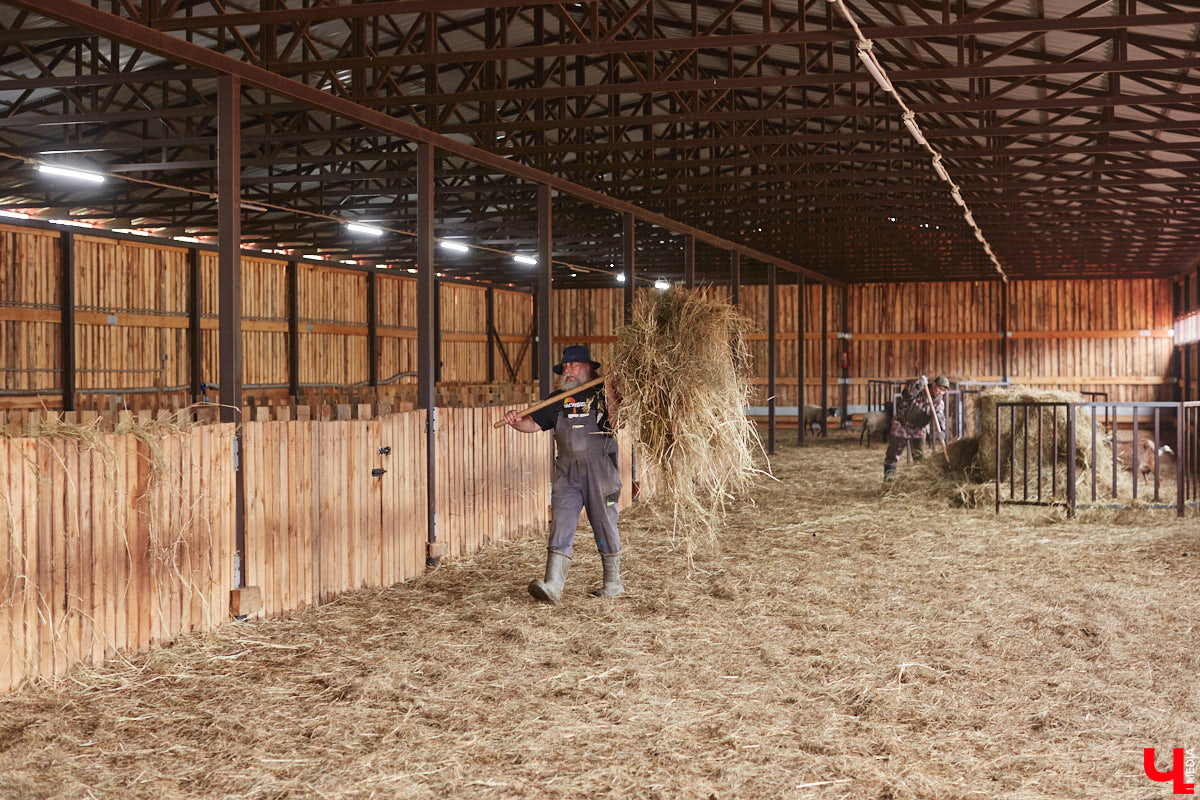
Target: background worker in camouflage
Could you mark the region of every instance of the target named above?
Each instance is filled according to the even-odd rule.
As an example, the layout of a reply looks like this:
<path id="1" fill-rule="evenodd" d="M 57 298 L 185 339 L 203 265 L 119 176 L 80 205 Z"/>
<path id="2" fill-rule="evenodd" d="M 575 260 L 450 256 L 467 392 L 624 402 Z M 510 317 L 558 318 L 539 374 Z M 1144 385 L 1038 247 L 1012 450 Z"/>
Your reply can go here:
<path id="1" fill-rule="evenodd" d="M 615 410 L 615 400 L 605 384 L 585 389 L 524 417 L 512 410 L 505 414 L 506 423 L 519 431 L 530 433 L 553 429 L 555 446 L 555 476 L 551 491 L 551 522 L 545 579 L 530 582 L 529 593 L 542 602 L 558 603 L 561 598 L 573 550 L 573 542 L 581 510 L 586 509 L 603 565 L 603 585 L 590 594 L 599 597 L 614 597 L 624 593 L 620 575 L 621 542 L 617 528 L 619 499 L 621 486 L 617 444 L 611 422 L 610 409 Z M 560 375 L 562 389 L 569 389 L 591 381 L 600 367 L 583 344 L 565 347 L 561 361 L 552 371 Z"/>
<path id="2" fill-rule="evenodd" d="M 894 477 L 899 454 L 907 447 L 911 446 L 913 460 L 918 460 L 923 457 L 923 446 L 930 430 L 930 425 L 936 415 L 938 429 L 944 437 L 946 430 L 946 416 L 944 396 L 950 385 L 949 380 L 943 376 L 938 376 L 932 383 L 928 383 L 924 375 L 913 382 L 900 394 L 890 430 L 889 442 L 884 461 L 884 481 L 889 481 Z M 928 386 L 929 398 L 925 395 Z"/>

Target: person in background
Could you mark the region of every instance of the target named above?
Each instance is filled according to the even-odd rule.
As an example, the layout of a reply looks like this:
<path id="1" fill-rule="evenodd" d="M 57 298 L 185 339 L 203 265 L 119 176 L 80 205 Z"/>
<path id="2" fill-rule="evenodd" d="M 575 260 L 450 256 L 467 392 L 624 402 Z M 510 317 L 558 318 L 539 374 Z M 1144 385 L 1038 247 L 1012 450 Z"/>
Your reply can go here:
<path id="1" fill-rule="evenodd" d="M 937 428 L 945 436 L 946 426 L 946 413 L 944 395 L 951 385 L 947 377 L 939 376 L 930 384 L 925 375 L 910 384 L 899 396 L 889 434 L 889 441 L 884 460 L 884 482 L 894 479 L 899 455 L 907 447 L 911 447 L 912 457 L 916 461 L 923 457 L 923 447 L 935 415 L 937 420 Z"/>

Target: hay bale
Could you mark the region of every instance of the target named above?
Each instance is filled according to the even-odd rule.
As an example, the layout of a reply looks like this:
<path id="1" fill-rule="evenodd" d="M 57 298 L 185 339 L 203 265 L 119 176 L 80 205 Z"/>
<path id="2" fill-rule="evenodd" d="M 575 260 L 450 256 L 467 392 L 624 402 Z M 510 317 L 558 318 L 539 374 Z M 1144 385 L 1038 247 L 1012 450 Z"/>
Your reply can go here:
<path id="1" fill-rule="evenodd" d="M 997 476 L 997 406 L 1001 403 L 1082 403 L 1086 400 L 1078 393 L 1047 390 L 1038 390 L 1025 387 L 1014 387 L 1007 389 L 993 389 L 981 393 L 978 400 L 981 413 L 981 434 L 979 438 L 979 465 L 983 479 L 994 480 Z M 1007 412 L 1000 413 L 999 447 L 1000 477 L 1006 480 L 1013 471 L 1020 477 L 1027 445 L 1030 464 L 1037 464 L 1037 439 L 1033 437 L 1026 443 L 1021 425 L 1024 419 L 1023 412 L 1018 411 L 1016 437 L 1011 436 L 1013 425 Z M 1030 414 L 1028 431 L 1032 434 L 1038 430 L 1040 414 L 1042 463 L 1051 464 L 1057 452 L 1059 465 L 1064 465 L 1067 457 L 1067 417 L 1064 409 L 1045 408 Z M 1086 416 L 1076 417 L 1075 428 L 1075 457 L 1077 466 L 1083 468 L 1089 464 L 1090 422 Z"/>
<path id="2" fill-rule="evenodd" d="M 636 300 L 630 322 L 618 328 L 612 366 L 615 390 L 620 399 L 616 423 L 630 429 L 641 460 L 656 477 L 662 505 L 669 506 L 672 531 L 687 538 L 690 554 L 693 535 L 712 536 L 728 502 L 748 489 L 756 471 L 753 456 L 758 440 L 753 422 L 744 414 L 752 392 L 747 371 L 751 361 L 744 337 L 754 324 L 729 304 L 677 286 L 663 292 L 646 292 Z"/>

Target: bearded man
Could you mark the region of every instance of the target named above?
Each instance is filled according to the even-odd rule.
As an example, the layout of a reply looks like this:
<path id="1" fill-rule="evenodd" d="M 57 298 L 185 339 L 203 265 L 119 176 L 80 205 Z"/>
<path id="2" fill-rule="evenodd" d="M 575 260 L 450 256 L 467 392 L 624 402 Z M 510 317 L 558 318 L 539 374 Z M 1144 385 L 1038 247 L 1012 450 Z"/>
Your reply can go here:
<path id="1" fill-rule="evenodd" d="M 573 552 L 573 543 L 581 510 L 586 509 L 603 565 L 603 585 L 590 594 L 599 597 L 614 597 L 623 593 L 620 572 L 621 543 L 617 528 L 619 495 L 621 489 L 617 444 L 609 416 L 610 400 L 604 383 L 583 390 L 523 417 L 516 410 L 505 413 L 506 424 L 527 434 L 553 429 L 555 446 L 555 477 L 552 485 L 551 506 L 552 515 L 545 578 L 530 582 L 529 591 L 539 601 L 557 604 L 561 598 Z M 592 381 L 601 365 L 592 360 L 587 345 L 573 345 L 564 348 L 560 363 L 553 367 L 554 372 L 562 376 L 561 387 L 566 390 Z"/>

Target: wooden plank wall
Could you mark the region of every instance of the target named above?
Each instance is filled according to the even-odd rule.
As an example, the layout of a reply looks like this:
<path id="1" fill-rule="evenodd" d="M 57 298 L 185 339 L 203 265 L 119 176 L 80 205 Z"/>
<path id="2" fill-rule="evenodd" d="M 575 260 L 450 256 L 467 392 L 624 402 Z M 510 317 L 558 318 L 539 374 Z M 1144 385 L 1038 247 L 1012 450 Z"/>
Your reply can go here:
<path id="1" fill-rule="evenodd" d="M 233 531 L 232 498 L 233 482 L 232 425 L 197 426 L 186 433 L 97 435 L 86 440 L 62 438 L 0 438 L 0 491 L 4 524 L 0 528 L 0 692 L 32 677 L 61 675 L 76 663 L 97 663 L 121 650 L 137 650 L 166 642 L 182 632 L 210 628 L 227 619 L 232 576 Z"/>
<path id="2" fill-rule="evenodd" d="M 1179 356 L 1181 371 L 1187 378 L 1187 384 L 1181 386 L 1184 400 L 1200 400 L 1200 341 L 1194 341 L 1179 347 Z M 1190 321 L 1191 326 L 1200 326 L 1200 322 L 1195 321 L 1200 315 L 1200 269 L 1196 269 L 1182 278 L 1181 306 L 1179 317 Z"/>
<path id="3" fill-rule="evenodd" d="M 1106 391 L 1114 401 L 1170 399 L 1172 392 L 1171 364 L 1172 284 L 1164 280 L 1092 280 L 1088 281 L 1014 281 L 1009 287 L 1010 375 L 1014 381 L 1049 388 Z M 959 380 L 998 380 L 1001 376 L 1001 295 L 999 282 L 948 282 L 942 283 L 860 284 L 849 287 L 846 309 L 850 340 L 841 339 L 842 290 L 829 291 L 828 364 L 830 405 L 840 402 L 839 357 L 844 346 L 850 356 L 849 404 L 865 404 L 868 378 L 902 379 L 921 374 L 947 374 Z M 588 342 L 596 358 L 611 352 L 612 331 L 620 317 L 621 289 L 557 291 L 555 346 Z M 796 335 L 797 285 L 790 283 L 777 286 L 777 396 L 779 405 L 796 405 Z M 767 298 L 765 286 L 742 286 L 739 306 L 759 327 L 750 339 L 755 361 L 756 404 L 765 403 Z M 806 402 L 819 403 L 820 381 L 821 286 L 806 284 L 805 342 L 806 366 Z M 727 287 L 708 287 L 709 292 L 727 296 Z"/>
<path id="4" fill-rule="evenodd" d="M 57 233 L 0 225 L 0 369 L 0 387 L 13 390 L 53 389 L 60 385 L 58 374 L 54 370 L 60 366 L 60 325 L 61 287 Z"/>
<path id="5" fill-rule="evenodd" d="M 325 602 L 349 590 L 392 585 L 425 571 L 426 509 L 424 412 L 412 411 L 373 418 L 362 412 L 358 420 L 267 420 L 244 424 L 246 535 L 246 584 L 262 589 L 263 607 L 256 616 L 274 616 Z"/>
<path id="6" fill-rule="evenodd" d="M 447 548 L 448 557 L 459 558 L 500 542 L 532 534 L 544 534 L 548 526 L 549 491 L 552 478 L 549 434 L 521 434 L 506 427 L 494 428 L 493 423 L 501 416 L 495 408 L 439 408 L 436 441 L 438 465 L 437 472 L 438 538 Z"/>

